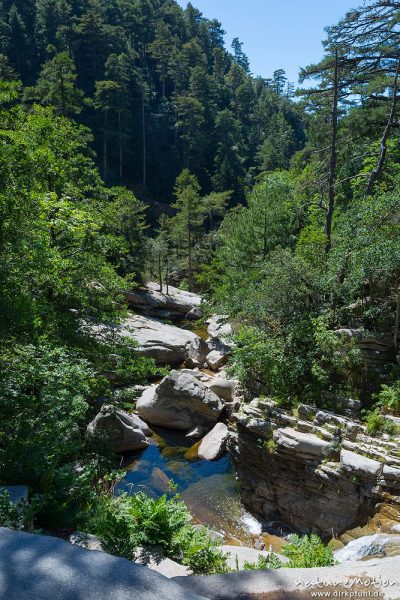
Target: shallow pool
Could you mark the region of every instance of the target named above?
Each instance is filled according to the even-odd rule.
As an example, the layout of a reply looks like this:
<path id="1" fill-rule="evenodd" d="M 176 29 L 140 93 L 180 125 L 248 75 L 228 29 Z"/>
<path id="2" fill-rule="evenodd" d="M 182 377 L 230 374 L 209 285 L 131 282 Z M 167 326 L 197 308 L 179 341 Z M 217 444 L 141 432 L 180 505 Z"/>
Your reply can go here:
<path id="1" fill-rule="evenodd" d="M 132 494 L 142 490 L 155 498 L 170 490 L 170 479 L 177 486 L 177 490 L 190 510 L 196 522 L 204 524 L 223 534 L 227 543 L 234 543 L 252 545 L 254 536 L 261 534 L 261 525 L 241 506 L 239 488 L 232 459 L 228 454 L 216 461 L 207 461 L 198 459 L 196 449 L 192 441 L 185 438 L 184 434 L 164 429 L 156 428 L 149 447 L 140 453 L 125 458 L 121 466 L 128 471 L 126 477 L 117 487 L 117 492 L 124 491 Z M 274 550 L 279 552 L 283 540 L 274 536 L 266 536 L 266 545 L 272 544 Z"/>

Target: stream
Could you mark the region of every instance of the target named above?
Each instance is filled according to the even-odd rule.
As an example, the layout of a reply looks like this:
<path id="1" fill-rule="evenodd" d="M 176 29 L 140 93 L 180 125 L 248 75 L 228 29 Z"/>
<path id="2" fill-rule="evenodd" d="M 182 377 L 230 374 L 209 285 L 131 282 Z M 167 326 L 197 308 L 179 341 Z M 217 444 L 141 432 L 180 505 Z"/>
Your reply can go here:
<path id="1" fill-rule="evenodd" d="M 241 504 L 240 491 L 232 458 L 228 453 L 218 460 L 212 461 L 200 460 L 197 455 L 197 448 L 199 444 L 185 437 L 184 433 L 168 429 L 152 427 L 153 435 L 150 439 L 150 446 L 139 453 L 124 457 L 120 467 L 127 472 L 125 477 L 116 488 L 116 493 L 123 492 L 133 494 L 143 491 L 152 497 L 158 497 L 170 491 L 170 480 L 177 486 L 177 491 L 192 513 L 194 522 L 205 525 L 222 534 L 225 544 L 236 545 L 253 546 L 255 536 L 263 535 L 266 550 L 272 546 L 274 552 L 279 552 L 285 542 L 283 538 L 267 533 L 262 533 L 262 526 Z M 186 325 L 184 329 L 190 329 L 203 338 L 207 339 L 207 329 Z M 210 371 L 204 371 L 210 375 L 216 375 Z"/>
<path id="2" fill-rule="evenodd" d="M 126 477 L 117 485 L 116 492 L 125 492 L 132 494 L 142 491 L 153 497 L 158 497 L 170 490 L 169 483 L 171 479 L 177 487 L 177 491 L 192 513 L 195 522 L 209 526 L 213 530 L 223 534 L 225 544 L 253 546 L 254 536 L 260 536 L 262 529 L 261 524 L 249 513 L 245 511 L 240 501 L 240 492 L 233 462 L 229 454 L 215 461 L 199 460 L 196 452 L 198 444 L 193 445 L 193 441 L 186 438 L 182 433 L 160 428 L 153 428 L 154 433 L 149 446 L 139 454 L 124 458 L 121 468 L 127 471 Z M 272 547 L 275 552 L 280 552 L 284 541 L 281 537 L 263 533 L 266 548 Z"/>

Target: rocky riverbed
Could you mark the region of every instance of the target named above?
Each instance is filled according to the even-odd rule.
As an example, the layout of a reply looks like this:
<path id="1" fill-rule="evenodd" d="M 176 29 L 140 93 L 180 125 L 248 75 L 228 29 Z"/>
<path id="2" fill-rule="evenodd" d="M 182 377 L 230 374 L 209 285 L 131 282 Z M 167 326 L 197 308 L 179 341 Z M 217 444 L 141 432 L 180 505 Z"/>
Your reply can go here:
<path id="1" fill-rule="evenodd" d="M 121 326 L 120 333 L 136 339 L 141 353 L 154 358 L 157 363 L 175 368 L 159 382 L 144 389 L 136 404 L 136 415 L 120 412 L 96 417 L 90 428 L 109 426 L 115 436 L 111 440 L 116 451 L 126 453 L 122 464 L 128 474 L 119 488 L 133 492 L 142 489 L 153 495 L 168 492 L 170 480 L 174 481 L 196 520 L 220 532 L 228 543 L 252 545 L 261 532 L 281 532 L 282 537 L 266 537 L 264 544 L 279 552 L 285 535 L 292 531 L 307 532 L 315 531 L 326 540 L 334 538 L 339 547 L 355 539 L 366 538 L 357 547 L 349 547 L 347 556 L 383 556 L 387 547 L 395 555 L 400 547 L 398 537 L 400 518 L 400 462 L 399 439 L 372 438 L 360 421 L 301 404 L 296 414 L 278 407 L 273 401 L 257 398 L 244 402 L 237 382 L 227 378 L 224 368 L 232 348 L 232 328 L 224 316 L 213 316 L 207 323 L 207 329 L 191 331 L 181 318 L 201 315 L 201 297 L 170 288 L 170 296 L 158 291 L 155 284 L 149 284 L 146 289 L 129 295 L 130 306 L 136 311 Z M 388 536 L 377 545 L 374 536 L 380 534 Z M 167 317 L 175 319 L 174 325 L 161 322 Z"/>

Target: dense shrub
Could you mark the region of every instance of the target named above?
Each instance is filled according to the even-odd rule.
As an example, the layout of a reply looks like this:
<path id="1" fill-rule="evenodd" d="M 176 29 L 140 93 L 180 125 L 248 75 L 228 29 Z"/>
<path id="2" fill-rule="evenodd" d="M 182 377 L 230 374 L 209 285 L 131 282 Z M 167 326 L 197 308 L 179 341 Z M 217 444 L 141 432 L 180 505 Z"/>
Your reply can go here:
<path id="1" fill-rule="evenodd" d="M 243 565 L 243 570 L 247 571 L 252 570 L 274 569 L 278 569 L 284 567 L 284 563 L 280 560 L 276 554 L 272 553 L 267 557 L 260 555 L 258 558 L 257 562 L 253 563 L 245 561 Z"/>
<path id="2" fill-rule="evenodd" d="M 330 566 L 335 564 L 332 545 L 324 545 L 319 537 L 315 533 L 308 536 L 291 535 L 289 544 L 285 545 L 282 550 L 282 554 L 289 559 L 289 563 L 285 566 L 289 568 L 306 568 Z"/>
<path id="3" fill-rule="evenodd" d="M 368 411 L 365 415 L 365 421 L 368 431 L 370 435 L 374 436 L 383 431 L 385 426 L 385 420 L 379 409 L 375 408 L 374 410 Z"/>
<path id="4" fill-rule="evenodd" d="M 381 391 L 376 397 L 378 401 L 379 406 L 385 411 L 389 413 L 396 413 L 400 412 L 400 380 L 391 385 L 383 385 Z"/>
<path id="5" fill-rule="evenodd" d="M 32 515 L 32 508 L 28 503 L 22 500 L 16 504 L 11 502 L 9 493 L 6 491 L 0 492 L 0 527 L 3 527 L 20 530 L 24 530 L 30 526 Z"/>
<path id="6" fill-rule="evenodd" d="M 191 515 L 185 504 L 175 496 L 169 498 L 165 495 L 157 499 L 150 498 L 144 492 L 131 496 L 124 494 L 118 497 L 101 499 L 94 515 L 88 526 L 91 532 L 95 532 L 100 537 L 104 549 L 113 554 L 132 560 L 137 556 L 138 547 L 149 551 L 156 546 L 161 547 L 164 555 L 178 561 L 187 566 L 195 573 L 221 573 L 227 570 L 225 558 L 217 547 L 217 542 L 213 541 L 204 527 L 194 527 L 191 523 Z"/>
<path id="7" fill-rule="evenodd" d="M 347 397 L 357 396 L 361 373 L 361 355 L 353 341 L 336 335 L 328 327 L 324 318 L 320 317 L 314 319 L 310 318 L 294 323 L 281 332 L 274 333 L 263 331 L 255 327 L 242 327 L 236 338 L 237 344 L 229 367 L 232 375 L 238 378 L 245 387 L 256 393 L 262 393 L 275 399 L 281 404 L 292 405 L 297 401 L 305 401 L 327 408 L 340 410 L 341 401 Z"/>
<path id="8" fill-rule="evenodd" d="M 44 342 L 38 345 L 26 345 L 4 346 L 0 355 L 0 480 L 9 484 L 28 484 L 32 493 L 41 495 L 37 508 L 45 522 L 54 521 L 60 526 L 73 522 L 79 512 L 92 502 L 96 494 L 93 484 L 110 464 L 93 448 L 88 448 L 85 435 L 89 403 L 108 391 L 108 384 L 104 379 L 97 377 L 90 364 L 71 351 L 61 347 L 54 347 Z"/>

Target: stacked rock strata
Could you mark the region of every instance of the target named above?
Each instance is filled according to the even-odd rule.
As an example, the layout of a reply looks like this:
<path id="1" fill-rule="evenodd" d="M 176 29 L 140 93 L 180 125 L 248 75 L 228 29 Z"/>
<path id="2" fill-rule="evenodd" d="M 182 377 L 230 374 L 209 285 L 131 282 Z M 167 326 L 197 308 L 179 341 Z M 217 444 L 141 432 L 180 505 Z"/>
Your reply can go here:
<path id="1" fill-rule="evenodd" d="M 246 506 L 266 521 L 278 520 L 283 521 L 303 531 L 315 531 L 325 538 L 337 536 L 354 527 L 365 525 L 370 517 L 384 504 L 391 506 L 394 519 L 400 521 L 400 456 L 398 439 L 377 439 L 369 436 L 365 427 L 359 422 L 305 405 L 299 405 L 297 417 L 279 407 L 272 401 L 257 399 L 242 407 L 241 411 L 233 414 L 229 445 L 236 462 L 243 500 Z"/>

